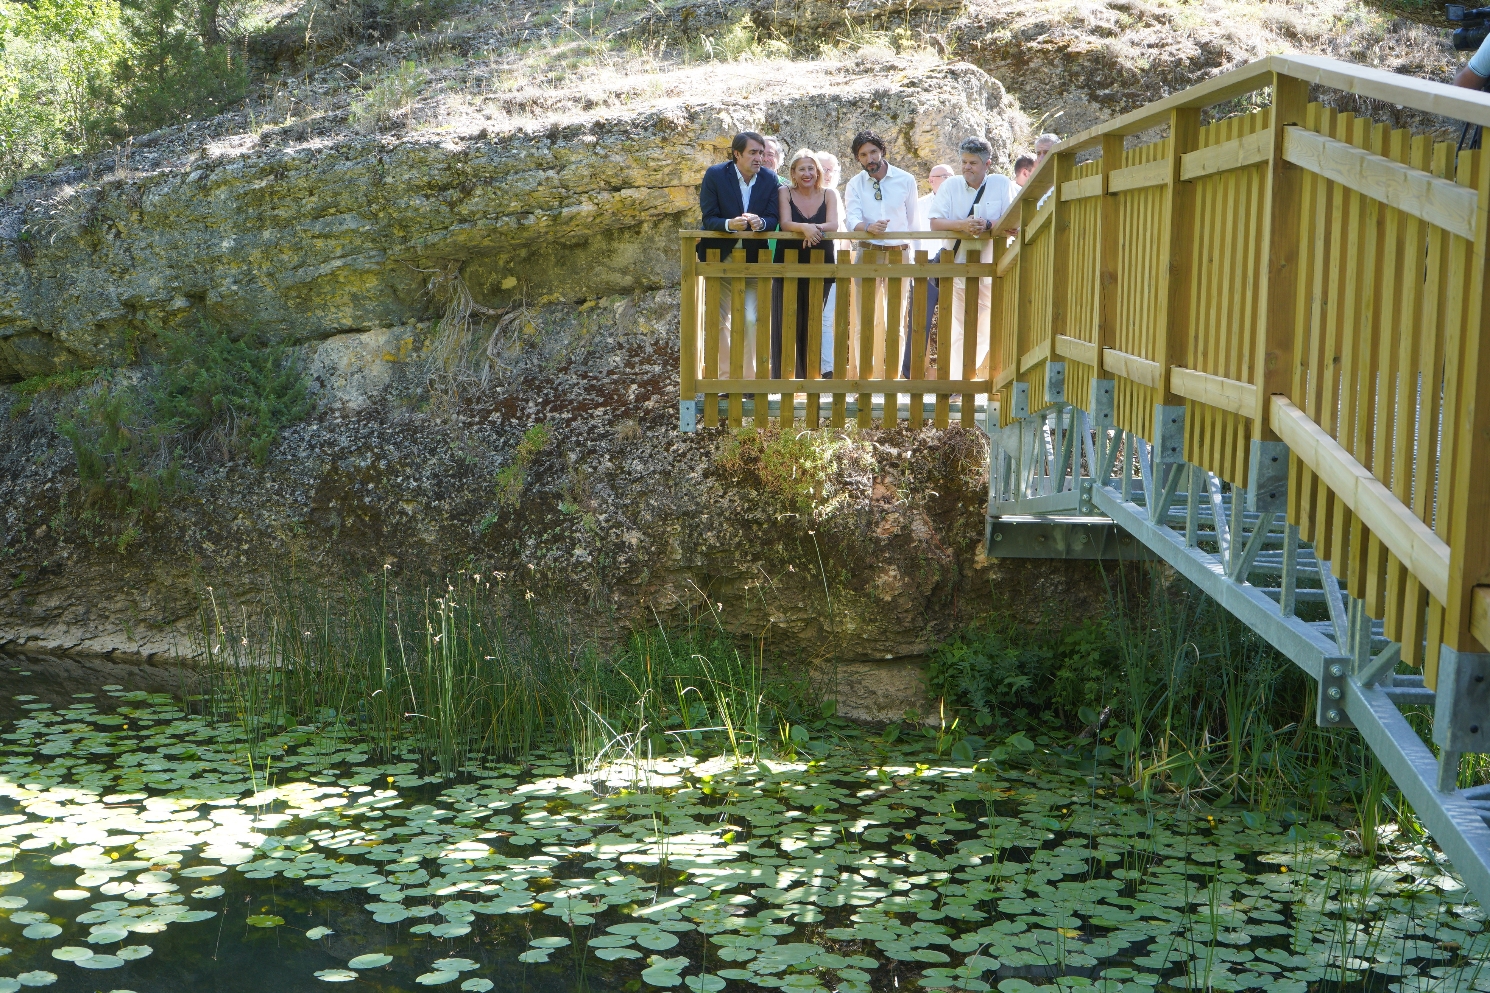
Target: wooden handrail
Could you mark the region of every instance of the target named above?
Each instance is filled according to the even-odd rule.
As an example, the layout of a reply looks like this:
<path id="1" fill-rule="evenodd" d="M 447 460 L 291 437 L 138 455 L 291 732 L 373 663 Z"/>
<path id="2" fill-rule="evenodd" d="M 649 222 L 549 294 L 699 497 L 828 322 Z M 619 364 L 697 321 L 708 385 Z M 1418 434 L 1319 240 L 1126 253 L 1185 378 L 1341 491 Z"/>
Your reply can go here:
<path id="1" fill-rule="evenodd" d="M 1064 362 L 1065 400 L 1083 406 L 1098 379 L 1116 402 L 1115 426 L 1150 439 L 1161 410 L 1170 423 L 1185 410 L 1184 458 L 1238 487 L 1247 486 L 1253 445 L 1282 443 L 1292 454 L 1286 514 L 1347 587 L 1434 687 L 1440 644 L 1462 651 L 1490 651 L 1490 307 L 1490 151 L 1458 153 L 1454 146 L 1307 102 L 1309 86 L 1329 87 L 1414 110 L 1490 127 L 1490 95 L 1311 56 L 1269 56 L 1083 132 L 1057 146 L 1017 194 L 997 227 L 1026 229 L 996 267 L 993 338 L 1000 419 L 1012 419 L 1014 390 L 1026 388 L 1032 411 L 1043 403 L 1050 361 Z M 1268 87 L 1273 105 L 1199 126 L 1200 110 Z M 1133 137 L 1161 126 L 1168 137 L 1132 147 Z M 1052 249 L 1043 228 L 1052 218 L 1064 239 Z M 1078 165 L 1077 154 L 1098 150 L 1101 158 Z M 1058 188 L 1037 216 L 1033 206 Z"/>

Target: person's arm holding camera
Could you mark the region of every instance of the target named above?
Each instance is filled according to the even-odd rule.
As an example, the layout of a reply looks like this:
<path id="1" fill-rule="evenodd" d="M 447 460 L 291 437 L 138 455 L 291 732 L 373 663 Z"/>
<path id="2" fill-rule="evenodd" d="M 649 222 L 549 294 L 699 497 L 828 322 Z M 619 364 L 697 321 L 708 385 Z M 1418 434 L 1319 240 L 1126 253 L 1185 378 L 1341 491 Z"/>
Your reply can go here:
<path id="1" fill-rule="evenodd" d="M 1487 37 L 1480 45 L 1465 67 L 1459 71 L 1453 82 L 1456 86 L 1478 90 L 1483 90 L 1487 81 L 1490 77 L 1490 37 Z"/>

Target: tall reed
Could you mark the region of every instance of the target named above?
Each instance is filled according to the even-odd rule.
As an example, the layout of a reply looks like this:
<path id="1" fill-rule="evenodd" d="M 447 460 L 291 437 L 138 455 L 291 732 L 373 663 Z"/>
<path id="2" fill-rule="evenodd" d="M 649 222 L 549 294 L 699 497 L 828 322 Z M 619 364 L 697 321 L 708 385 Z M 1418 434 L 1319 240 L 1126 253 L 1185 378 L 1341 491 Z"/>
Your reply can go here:
<path id="1" fill-rule="evenodd" d="M 242 721 L 254 748 L 277 729 L 310 725 L 360 741 L 382 758 L 413 751 L 448 777 L 478 757 L 512 757 L 546 744 L 563 744 L 580 763 L 643 746 L 697 746 L 709 737 L 744 761 L 771 735 L 776 718 L 762 659 L 753 652 L 742 656 L 708 612 L 675 633 L 659 628 L 634 634 L 607 652 L 579 633 L 569 614 L 496 577 L 462 573 L 436 589 L 401 590 L 385 575 L 330 592 L 292 581 L 281 582 L 259 613 L 230 616 L 211 592 L 201 616 L 200 646 L 209 663 L 201 671 L 199 700 L 213 715 Z"/>

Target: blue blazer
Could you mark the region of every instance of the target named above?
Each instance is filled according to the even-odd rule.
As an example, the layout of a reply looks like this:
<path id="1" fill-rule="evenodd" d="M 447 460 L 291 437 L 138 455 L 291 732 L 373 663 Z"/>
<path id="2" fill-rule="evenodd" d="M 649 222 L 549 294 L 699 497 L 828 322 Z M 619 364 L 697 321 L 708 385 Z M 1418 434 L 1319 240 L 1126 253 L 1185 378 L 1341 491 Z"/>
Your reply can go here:
<path id="1" fill-rule="evenodd" d="M 704 174 L 699 194 L 703 229 L 725 231 L 725 222 L 748 211 L 765 219 L 765 231 L 775 231 L 779 226 L 778 177 L 771 169 L 761 168 L 752 187 L 749 206 L 741 203 L 738 172 L 731 160 L 711 167 Z M 698 260 L 703 261 L 707 250 L 719 248 L 721 260 L 728 259 L 732 249 L 741 242 L 737 239 L 701 239 L 697 247 Z M 747 242 L 745 250 L 746 262 L 756 262 L 760 252 L 769 250 L 765 240 Z"/>

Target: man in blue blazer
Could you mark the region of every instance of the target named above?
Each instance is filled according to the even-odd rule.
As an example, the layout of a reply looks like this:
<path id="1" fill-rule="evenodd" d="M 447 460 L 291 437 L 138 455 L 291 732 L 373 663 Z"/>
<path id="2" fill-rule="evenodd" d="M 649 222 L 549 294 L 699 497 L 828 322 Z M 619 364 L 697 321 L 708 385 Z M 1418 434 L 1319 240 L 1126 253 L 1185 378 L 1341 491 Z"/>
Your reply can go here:
<path id="1" fill-rule="evenodd" d="M 773 171 L 762 166 L 766 140 L 760 134 L 748 131 L 735 135 L 731 147 L 731 160 L 708 168 L 699 189 L 703 229 L 725 232 L 770 231 L 777 229 L 779 217 L 778 179 Z M 732 304 L 732 281 L 723 281 L 719 303 L 721 332 L 720 337 L 719 373 L 722 378 L 754 378 L 754 337 L 756 328 L 758 280 L 749 278 L 745 283 L 744 369 L 729 370 Z M 728 259 L 739 239 L 701 239 L 697 249 L 699 261 L 703 261 L 708 250 L 719 249 L 721 260 Z M 745 242 L 745 261 L 753 263 L 768 249 L 765 240 Z M 702 363 L 705 350 L 701 341 L 699 352 Z"/>

